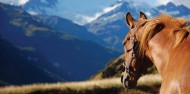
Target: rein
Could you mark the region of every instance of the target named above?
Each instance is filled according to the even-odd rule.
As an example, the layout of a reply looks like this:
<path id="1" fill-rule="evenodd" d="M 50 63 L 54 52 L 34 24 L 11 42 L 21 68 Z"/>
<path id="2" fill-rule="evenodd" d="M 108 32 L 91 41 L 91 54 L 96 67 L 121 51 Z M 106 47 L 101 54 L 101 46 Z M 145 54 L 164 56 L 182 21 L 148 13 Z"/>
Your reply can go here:
<path id="1" fill-rule="evenodd" d="M 133 34 L 132 41 L 132 48 L 128 49 L 127 52 L 133 51 L 132 52 L 132 56 L 128 62 L 126 66 L 126 63 L 124 62 L 125 71 L 129 73 L 130 75 L 137 76 L 141 76 L 144 74 L 142 73 L 136 73 L 130 70 L 130 66 L 132 63 L 133 59 L 135 59 L 135 55 L 136 57 L 134 50 L 135 49 L 137 48 L 137 45 L 135 45 L 136 36 L 134 35 Z"/>

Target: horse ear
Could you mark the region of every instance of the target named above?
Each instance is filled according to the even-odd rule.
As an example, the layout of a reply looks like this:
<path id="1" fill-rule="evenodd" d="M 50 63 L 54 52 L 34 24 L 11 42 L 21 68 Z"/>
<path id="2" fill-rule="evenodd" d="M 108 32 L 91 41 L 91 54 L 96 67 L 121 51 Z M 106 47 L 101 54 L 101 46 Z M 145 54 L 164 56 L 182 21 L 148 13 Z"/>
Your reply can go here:
<path id="1" fill-rule="evenodd" d="M 142 12 L 140 12 L 140 18 L 145 19 L 147 19 L 146 15 Z"/>
<path id="2" fill-rule="evenodd" d="M 129 11 L 126 15 L 126 20 L 127 24 L 130 28 L 131 30 L 134 26 L 134 23 L 135 21 L 133 17 L 131 15 Z"/>

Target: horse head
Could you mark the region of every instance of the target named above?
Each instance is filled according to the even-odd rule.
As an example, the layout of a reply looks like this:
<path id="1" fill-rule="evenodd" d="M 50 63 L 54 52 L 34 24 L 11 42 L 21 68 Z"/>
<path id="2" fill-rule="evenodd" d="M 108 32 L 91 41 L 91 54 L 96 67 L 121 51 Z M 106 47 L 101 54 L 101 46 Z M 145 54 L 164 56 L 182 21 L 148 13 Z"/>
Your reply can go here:
<path id="1" fill-rule="evenodd" d="M 141 37 L 141 32 L 138 32 L 143 28 L 141 28 L 146 22 L 147 18 L 144 13 L 140 12 L 140 17 L 138 21 L 135 21 L 134 19 L 129 12 L 126 15 L 126 22 L 130 30 L 123 41 L 123 45 L 125 50 L 125 62 L 123 63 L 124 69 L 124 71 L 121 76 L 121 81 L 123 84 L 125 88 L 132 88 L 136 86 L 138 80 L 146 71 L 148 67 L 152 66 L 152 62 L 148 59 L 149 58 L 143 57 L 143 59 L 140 53 L 139 45 Z"/>

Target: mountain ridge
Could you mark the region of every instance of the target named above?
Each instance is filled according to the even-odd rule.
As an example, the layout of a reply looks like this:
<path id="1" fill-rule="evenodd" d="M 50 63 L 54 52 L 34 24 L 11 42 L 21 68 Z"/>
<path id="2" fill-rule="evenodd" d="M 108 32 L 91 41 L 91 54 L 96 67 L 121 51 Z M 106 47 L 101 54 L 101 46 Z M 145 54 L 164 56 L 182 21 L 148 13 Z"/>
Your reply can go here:
<path id="1" fill-rule="evenodd" d="M 128 12 L 130 12 L 137 21 L 139 13 L 140 12 L 144 12 L 147 16 L 149 18 L 155 17 L 163 13 L 164 14 L 168 14 L 175 17 L 182 17 L 190 19 L 190 9 L 183 5 L 176 5 L 171 2 L 165 5 L 163 5 L 156 7 L 144 6 L 140 4 L 134 2 L 130 2 L 125 1 L 121 2 L 118 2 L 121 3 L 118 7 L 111 11 L 102 15 L 98 18 L 90 23 L 86 24 L 85 26 L 87 29 L 89 31 L 96 35 L 98 36 L 96 37 L 102 38 L 105 42 L 109 44 L 109 46 L 122 52 L 123 52 L 123 46 L 121 45 L 124 38 L 126 34 L 129 30 L 128 26 L 126 25 L 125 18 L 125 14 Z M 118 3 L 116 4 L 115 5 L 119 4 Z"/>
<path id="2" fill-rule="evenodd" d="M 73 36 L 63 32 L 62 33 L 55 30 L 47 25 L 44 25 L 42 21 L 30 15 L 19 7 L 12 6 L 5 4 L 0 3 L 0 10 L 1 16 L 0 21 L 1 19 L 0 34 L 4 40 L 5 39 L 15 46 L 20 48 L 23 49 L 28 48 L 32 48 L 45 57 L 50 65 L 50 66 L 46 67 L 47 70 L 52 72 L 54 74 L 52 75 L 57 75 L 64 79 L 66 81 L 76 81 L 88 79 L 91 75 L 95 73 L 99 70 L 103 68 L 104 64 L 111 58 L 117 57 L 116 56 L 121 53 L 119 53 L 106 48 L 94 42 L 86 40 L 81 40 L 74 37 Z M 7 69 L 9 69 L 8 66 Z"/>
<path id="3" fill-rule="evenodd" d="M 170 2 L 169 2 L 165 5 L 161 5 L 157 7 L 159 11 L 160 9 L 160 12 L 165 13 L 171 15 L 175 17 L 181 17 L 185 16 L 190 15 L 190 9 L 187 7 L 181 4 L 182 5 L 175 5 L 174 3 Z M 190 19 L 189 17 L 188 19 Z"/>
<path id="4" fill-rule="evenodd" d="M 89 31 L 97 35 L 97 37 L 101 38 L 107 43 L 114 49 L 116 49 L 120 51 L 121 52 L 123 52 L 123 47 L 122 42 L 125 36 L 129 30 L 129 29 L 126 24 L 125 19 L 125 15 L 129 10 L 133 16 L 134 14 L 134 18 L 136 18 L 137 20 L 139 12 L 142 11 L 147 14 L 150 13 L 152 14 L 150 15 L 156 15 L 157 12 L 159 12 L 155 9 L 150 10 L 149 7 L 143 7 L 138 4 L 134 5 L 136 4 L 134 2 L 130 3 L 126 1 L 124 1 L 120 3 L 120 6 L 119 6 L 113 10 L 108 12 L 109 13 L 104 14 L 94 21 L 85 25 L 85 26 L 87 29 Z"/>
<path id="5" fill-rule="evenodd" d="M 72 22 L 73 21 L 71 21 L 67 19 L 56 16 L 39 15 L 36 16 L 34 16 L 38 19 L 39 19 L 45 24 L 60 32 L 66 33 L 73 36 L 74 37 L 78 39 L 92 41 L 97 43 L 103 46 L 107 47 L 107 43 L 96 37 L 97 36 L 88 31 L 87 30 L 85 27 Z"/>
<path id="6" fill-rule="evenodd" d="M 25 84 L 44 82 L 45 83 L 56 82 L 58 79 L 52 75 L 51 75 L 52 73 L 49 71 L 43 71 L 47 69 L 46 68 L 45 66 L 50 66 L 46 63 L 49 62 L 38 53 L 29 51 L 29 49 L 27 50 L 22 49 L 22 50 L 16 47 L 15 47 L 7 41 L 3 39 L 0 36 L 0 52 L 1 50 L 0 57 L 0 86 L 16 84 L 18 85 Z M 45 62 L 43 63 L 47 65 L 39 65 L 40 62 Z M 65 80 L 61 78 L 60 81 L 64 81 Z"/>

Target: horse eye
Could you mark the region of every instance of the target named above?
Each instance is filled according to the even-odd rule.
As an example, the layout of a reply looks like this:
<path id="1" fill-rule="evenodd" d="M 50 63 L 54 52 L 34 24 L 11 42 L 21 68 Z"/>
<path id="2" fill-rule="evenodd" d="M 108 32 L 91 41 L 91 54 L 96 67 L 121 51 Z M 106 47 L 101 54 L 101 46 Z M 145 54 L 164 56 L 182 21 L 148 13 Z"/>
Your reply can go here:
<path id="1" fill-rule="evenodd" d="M 130 39 L 130 37 L 127 37 L 128 42 Z"/>
<path id="2" fill-rule="evenodd" d="M 122 44 L 124 46 L 127 42 L 128 41 L 130 40 L 130 37 L 129 37 L 125 38 L 125 39 Z"/>
<path id="3" fill-rule="evenodd" d="M 158 24 L 155 29 L 157 31 L 159 31 L 163 29 L 164 28 L 164 24 Z"/>

